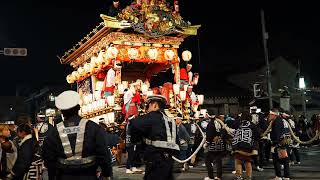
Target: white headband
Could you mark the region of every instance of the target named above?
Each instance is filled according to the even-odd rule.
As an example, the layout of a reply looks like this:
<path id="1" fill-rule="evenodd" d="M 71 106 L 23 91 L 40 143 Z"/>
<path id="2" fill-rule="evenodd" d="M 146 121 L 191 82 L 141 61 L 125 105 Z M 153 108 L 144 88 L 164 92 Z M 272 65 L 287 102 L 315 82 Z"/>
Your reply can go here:
<path id="1" fill-rule="evenodd" d="M 282 113 L 282 115 L 290 117 L 290 115 L 286 113 Z"/>
<path id="2" fill-rule="evenodd" d="M 269 114 L 275 115 L 279 115 L 279 112 L 277 112 L 269 111 Z"/>

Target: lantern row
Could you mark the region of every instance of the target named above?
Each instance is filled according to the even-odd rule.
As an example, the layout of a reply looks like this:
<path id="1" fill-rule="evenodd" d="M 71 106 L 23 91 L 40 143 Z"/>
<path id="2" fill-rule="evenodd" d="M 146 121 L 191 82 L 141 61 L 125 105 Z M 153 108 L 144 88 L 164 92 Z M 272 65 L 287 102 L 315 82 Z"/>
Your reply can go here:
<path id="1" fill-rule="evenodd" d="M 81 66 L 66 77 L 67 82 L 70 84 L 80 81 L 85 78 L 100 71 L 104 68 L 112 62 L 110 61 L 117 59 L 119 52 L 118 48 L 117 48 L 113 46 L 109 46 L 106 51 L 102 50 L 99 52 L 98 56 L 92 56 L 90 60 L 91 61 L 86 63 L 82 66 Z M 135 60 L 139 59 L 140 53 L 139 55 L 139 50 L 136 48 L 132 47 L 127 50 L 127 54 L 128 56 L 131 60 Z M 147 55 L 151 62 L 156 60 L 158 56 L 158 50 L 155 48 L 149 48 L 147 52 Z M 175 52 L 171 49 L 167 49 L 164 53 L 164 59 L 168 61 L 172 61 L 175 57 Z M 185 61 L 189 61 L 192 57 L 192 55 L 190 51 L 187 50 L 182 53 L 182 59 Z"/>

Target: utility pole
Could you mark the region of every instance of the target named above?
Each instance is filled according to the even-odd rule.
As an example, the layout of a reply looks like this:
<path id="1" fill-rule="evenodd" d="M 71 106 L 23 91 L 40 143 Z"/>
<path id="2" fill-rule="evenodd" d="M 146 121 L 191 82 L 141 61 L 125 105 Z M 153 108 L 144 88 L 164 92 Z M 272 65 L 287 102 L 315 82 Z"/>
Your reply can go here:
<path id="1" fill-rule="evenodd" d="M 269 58 L 267 45 L 268 33 L 266 32 L 265 23 L 264 12 L 265 11 L 261 10 L 261 18 L 262 30 L 262 34 L 264 49 L 264 53 L 266 64 L 266 73 L 268 93 L 269 105 L 270 109 L 272 109 L 273 108 L 272 95 L 271 76 L 270 71 Z"/>

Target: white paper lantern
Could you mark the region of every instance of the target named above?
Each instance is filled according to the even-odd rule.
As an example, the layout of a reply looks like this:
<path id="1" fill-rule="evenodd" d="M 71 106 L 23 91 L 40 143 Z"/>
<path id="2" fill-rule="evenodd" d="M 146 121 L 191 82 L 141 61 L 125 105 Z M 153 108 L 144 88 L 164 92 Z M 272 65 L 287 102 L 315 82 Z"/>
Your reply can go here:
<path id="1" fill-rule="evenodd" d="M 118 84 L 118 90 L 119 94 L 124 94 L 124 89 L 125 89 L 123 84 Z"/>
<path id="2" fill-rule="evenodd" d="M 174 94 L 177 95 L 180 93 L 180 84 L 174 84 L 173 87 Z"/>
<path id="3" fill-rule="evenodd" d="M 164 58 L 169 61 L 172 61 L 175 55 L 174 51 L 170 49 L 169 49 L 167 50 L 166 50 L 164 54 Z"/>
<path id="4" fill-rule="evenodd" d="M 85 75 L 85 71 L 83 67 L 79 67 L 77 71 L 79 72 L 77 73 L 81 76 L 84 76 Z"/>
<path id="5" fill-rule="evenodd" d="M 115 115 L 114 112 L 111 112 L 107 114 L 108 118 L 108 122 L 110 123 L 114 123 L 115 119 Z"/>
<path id="6" fill-rule="evenodd" d="M 112 46 L 113 47 L 109 47 L 107 50 L 107 57 L 113 59 L 115 59 L 117 56 L 119 51 L 118 50 L 118 49 Z"/>
<path id="7" fill-rule="evenodd" d="M 98 101 L 93 101 L 92 103 L 93 111 L 97 111 L 98 109 Z"/>
<path id="8" fill-rule="evenodd" d="M 87 74 L 91 73 L 91 68 L 92 70 L 91 65 L 90 63 L 85 63 L 83 69 L 84 67 L 84 69 Z"/>
<path id="9" fill-rule="evenodd" d="M 145 94 L 147 93 L 148 89 L 148 85 L 146 84 L 142 84 L 141 89 L 142 93 Z"/>
<path id="10" fill-rule="evenodd" d="M 200 105 L 202 105 L 204 102 L 204 95 L 197 95 L 197 98 Z"/>
<path id="11" fill-rule="evenodd" d="M 98 101 L 98 105 L 100 110 L 105 108 L 105 99 L 99 99 Z"/>
<path id="12" fill-rule="evenodd" d="M 188 86 L 188 85 L 184 85 L 183 87 L 185 92 L 186 90 L 187 92 Z"/>
<path id="13" fill-rule="evenodd" d="M 158 54 L 158 53 L 157 49 L 153 48 L 152 48 L 148 50 L 148 56 L 150 59 L 155 60 L 157 58 Z"/>
<path id="14" fill-rule="evenodd" d="M 124 89 L 127 89 L 128 87 L 128 81 L 122 81 L 122 83 L 124 87 Z"/>
<path id="15" fill-rule="evenodd" d="M 130 59 L 137 59 L 139 56 L 139 51 L 135 48 L 129 48 L 128 51 L 128 55 Z"/>
<path id="16" fill-rule="evenodd" d="M 185 101 L 186 99 L 186 91 L 180 91 L 180 97 L 181 101 Z"/>
<path id="17" fill-rule="evenodd" d="M 185 61 L 190 61 L 192 57 L 192 53 L 190 51 L 186 50 L 187 51 L 183 51 L 182 54 L 182 59 Z"/>
<path id="18" fill-rule="evenodd" d="M 72 74 L 72 75 L 75 79 L 76 80 L 80 77 L 78 72 L 77 71 L 73 71 Z"/>
<path id="19" fill-rule="evenodd" d="M 104 57 L 105 51 L 100 51 L 96 60 L 96 62 L 99 66 L 100 65 L 104 64 Z"/>
<path id="20" fill-rule="evenodd" d="M 107 96 L 107 102 L 110 107 L 113 107 L 114 105 L 114 100 L 115 100 L 114 96 Z"/>
<path id="21" fill-rule="evenodd" d="M 95 83 L 97 84 L 96 85 L 95 89 L 98 91 L 102 91 L 104 83 L 104 81 L 99 81 Z"/>
<path id="22" fill-rule="evenodd" d="M 66 78 L 67 82 L 70 84 L 74 83 L 74 79 L 73 79 L 72 75 L 68 75 Z"/>
<path id="23" fill-rule="evenodd" d="M 97 68 L 98 66 L 98 61 L 97 63 L 98 59 L 96 56 L 92 56 L 91 59 L 90 63 L 92 67 L 90 68 L 94 67 L 92 68 Z"/>
<path id="24" fill-rule="evenodd" d="M 94 94 L 94 99 L 97 100 L 101 99 L 101 91 L 95 91 Z"/>
<path id="25" fill-rule="evenodd" d="M 135 87 L 132 85 L 130 86 L 130 90 L 134 95 L 136 92 Z"/>

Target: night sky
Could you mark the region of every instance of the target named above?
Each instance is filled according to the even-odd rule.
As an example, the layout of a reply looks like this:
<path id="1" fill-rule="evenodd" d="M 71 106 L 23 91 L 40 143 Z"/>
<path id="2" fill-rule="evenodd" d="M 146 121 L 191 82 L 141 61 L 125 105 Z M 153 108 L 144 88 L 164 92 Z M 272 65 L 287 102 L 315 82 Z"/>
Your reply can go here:
<path id="1" fill-rule="evenodd" d="M 27 47 L 29 56 L 25 57 L 12 57 L 0 56 L 2 84 L 0 95 L 14 95 L 16 85 L 27 86 L 31 89 L 41 88 L 49 84 L 66 84 L 65 76 L 71 72 L 71 68 L 65 65 L 60 65 L 57 55 L 61 56 L 66 51 L 74 45 L 102 21 L 98 14 L 106 13 L 111 0 L 79 1 L 54 1 L 50 2 L 29 0 L 25 1 L 12 0 L 8 2 L 1 2 L 0 11 L 0 48 L 9 47 Z M 181 8 L 181 13 L 185 19 L 195 24 L 202 24 L 198 37 L 187 38 L 181 49 L 190 49 L 193 53 L 194 72 L 200 72 L 205 75 L 210 74 L 212 78 L 203 78 L 200 86 L 223 79 L 229 75 L 241 72 L 252 71 L 255 66 L 264 64 L 264 57 L 262 45 L 260 10 L 262 6 L 256 5 L 234 4 L 220 4 L 206 5 L 207 1 L 180 0 Z M 320 33 L 319 22 L 320 12 L 316 9 L 298 6 L 292 7 L 288 5 L 280 6 L 265 7 L 266 23 L 269 39 L 270 60 L 282 55 L 295 65 L 300 58 L 302 71 L 311 85 L 320 85 L 320 77 L 317 69 L 319 65 Z M 199 57 L 198 44 L 200 48 L 200 61 Z"/>

